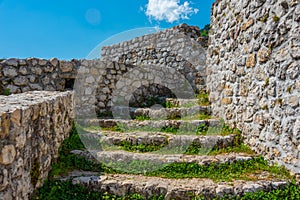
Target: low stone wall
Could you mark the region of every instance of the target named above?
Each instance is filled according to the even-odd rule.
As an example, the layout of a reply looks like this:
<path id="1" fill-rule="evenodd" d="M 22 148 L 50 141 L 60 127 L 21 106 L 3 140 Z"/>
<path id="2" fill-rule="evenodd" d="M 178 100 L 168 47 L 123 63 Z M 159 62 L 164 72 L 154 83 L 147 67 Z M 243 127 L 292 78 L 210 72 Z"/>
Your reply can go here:
<path id="1" fill-rule="evenodd" d="M 133 65 L 150 67 L 154 65 L 167 66 L 175 69 L 182 73 L 185 77 L 188 80 L 195 90 L 204 88 L 206 77 L 206 68 L 205 57 L 206 53 L 204 45 L 200 36 L 200 31 L 198 27 L 194 26 L 189 26 L 185 24 L 181 24 L 181 25 L 152 34 L 142 36 L 134 39 L 110 46 L 103 47 L 101 53 L 101 60 L 106 61 L 114 61 L 121 63 Z"/>
<path id="2" fill-rule="evenodd" d="M 58 148 L 71 131 L 73 118 L 73 96 L 72 92 L 44 92 L 29 92 L 7 96 L 0 95 L 0 174 L 0 199 L 10 200 L 15 199 L 28 199 L 35 189 L 41 185 L 48 175 L 52 161 L 56 159 L 58 155 Z"/>
<path id="3" fill-rule="evenodd" d="M 111 98 L 112 91 L 117 81 L 121 76 L 123 74 L 133 67 L 133 66 L 121 64 L 120 65 L 114 62 L 102 62 L 98 60 L 81 60 L 61 61 L 54 58 L 49 60 L 33 58 L 26 59 L 8 59 L 0 62 L 0 94 L 12 94 L 21 93 L 29 91 L 60 91 L 73 90 L 77 77 L 78 72 L 80 69 L 80 77 L 84 76 L 85 79 L 80 81 L 81 85 L 76 88 L 81 95 L 81 101 L 84 105 L 92 107 L 93 110 L 96 107 L 97 112 L 105 112 L 110 110 Z M 93 91 L 90 89 L 95 87 L 95 85 L 98 86 L 97 91 Z M 90 100 L 92 95 L 96 100 L 92 102 Z"/>
<path id="4" fill-rule="evenodd" d="M 72 82 L 76 76 L 78 67 L 80 66 L 80 61 L 76 60 L 66 61 L 60 61 L 54 58 L 49 60 L 33 58 L 26 59 L 8 59 L 0 62 L 0 83 L 7 93 L 15 94 L 16 93 L 20 93 L 37 90 L 39 91 L 43 90 L 52 91 L 63 91 L 67 89 L 72 89 Z M 1 91 L 2 95 L 5 92 Z"/>
<path id="5" fill-rule="evenodd" d="M 10 59 L 0 62 L 0 94 L 12 94 L 21 93 L 29 91 L 62 91 L 75 89 L 79 100 L 75 100 L 79 105 L 87 110 L 93 110 L 98 114 L 111 112 L 112 102 L 112 96 L 118 82 L 123 78 L 129 75 L 133 69 L 140 66 L 107 61 L 93 60 L 82 60 L 60 61 L 56 59 L 47 60 L 43 59 L 30 58 L 28 59 Z M 143 106 L 142 103 L 157 97 L 174 97 L 170 89 L 172 86 L 166 87 L 156 81 L 156 84 L 150 84 L 145 83 L 140 85 L 135 91 L 130 91 L 132 95 L 130 102 L 130 106 L 138 107 Z M 167 80 L 163 78 L 167 74 L 163 74 L 161 69 L 159 75 L 162 81 Z M 149 68 L 153 71 L 153 78 L 152 82 L 154 82 L 154 77 L 158 75 L 153 67 Z M 161 67 L 167 71 L 171 67 L 164 66 Z M 188 73 L 190 68 L 186 67 L 183 69 Z M 167 77 L 173 78 L 169 73 Z M 73 85 L 77 82 L 76 86 Z"/>
<path id="6" fill-rule="evenodd" d="M 256 152 L 261 154 L 270 160 L 285 166 L 296 173 L 300 173 L 300 109 L 299 105 L 300 93 L 299 65 L 300 53 L 300 2 L 293 0 L 243 0 L 218 0 L 213 6 L 211 18 L 210 43 L 207 54 L 207 71 L 208 75 L 207 86 L 210 92 L 213 114 L 224 118 L 226 122 L 241 129 L 245 138 L 245 142 L 251 146 Z"/>

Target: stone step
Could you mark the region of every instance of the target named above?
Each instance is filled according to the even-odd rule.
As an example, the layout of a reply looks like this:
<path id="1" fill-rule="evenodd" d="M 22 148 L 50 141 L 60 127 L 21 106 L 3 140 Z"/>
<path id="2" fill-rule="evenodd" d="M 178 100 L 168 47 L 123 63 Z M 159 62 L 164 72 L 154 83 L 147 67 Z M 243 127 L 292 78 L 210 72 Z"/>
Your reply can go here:
<path id="1" fill-rule="evenodd" d="M 149 108 L 139 108 L 134 111 L 134 117 L 144 116 L 153 119 L 171 119 L 185 117 L 190 116 L 194 116 L 202 113 L 209 114 L 211 113 L 210 106 L 192 106 L 194 107 L 186 108 L 183 107 L 179 108 L 161 108 L 157 109 Z"/>
<path id="2" fill-rule="evenodd" d="M 162 148 L 161 150 L 155 152 L 149 153 L 136 153 L 120 150 L 111 151 L 99 150 L 92 150 L 88 151 L 76 150 L 71 151 L 71 153 L 76 155 L 85 157 L 87 159 L 95 162 L 96 158 L 99 162 L 106 163 L 113 163 L 115 167 L 120 163 L 123 165 L 127 163 L 129 167 L 130 162 L 137 162 L 141 161 L 141 163 L 145 163 L 146 160 L 149 165 L 152 165 L 153 170 L 158 169 L 163 166 L 168 164 L 175 163 L 196 163 L 200 165 L 222 164 L 226 163 L 230 164 L 237 161 L 246 161 L 251 160 L 257 156 L 255 155 L 251 155 L 244 153 L 232 153 L 220 154 L 212 156 L 204 155 L 195 155 L 173 154 L 167 154 L 170 149 L 166 148 Z M 150 166 L 144 166 L 148 169 Z M 124 168 L 125 171 L 128 170 Z"/>
<path id="3" fill-rule="evenodd" d="M 136 120 L 109 119 L 89 119 L 83 121 L 81 125 L 85 127 L 89 127 L 91 126 L 105 128 L 111 128 L 117 126 L 121 128 L 125 132 L 137 130 L 141 131 L 152 131 L 150 132 L 156 131 L 160 132 L 164 128 L 171 128 L 178 129 L 177 134 L 185 134 L 183 135 L 193 134 L 195 135 L 198 128 L 203 126 L 210 128 L 221 129 L 223 125 L 223 122 L 217 119 L 197 120 L 146 120 L 142 121 Z M 219 134 L 215 131 L 211 134 L 217 135 Z"/>
<path id="4" fill-rule="evenodd" d="M 166 104 L 171 106 L 172 107 L 190 107 L 197 106 L 199 101 L 198 99 L 182 99 L 170 98 L 166 98 Z"/>
<path id="5" fill-rule="evenodd" d="M 113 174 L 106 174 L 100 175 L 96 173 L 80 171 L 73 171 L 68 176 L 59 178 L 62 181 L 71 180 L 72 184 L 79 184 L 92 190 L 119 196 L 124 196 L 130 194 L 140 194 L 146 199 L 156 196 L 164 195 L 164 199 L 177 199 L 188 200 L 193 199 L 194 196 L 202 196 L 206 199 L 211 199 L 215 197 L 224 197 L 225 195 L 232 196 L 241 196 L 248 192 L 269 191 L 285 187 L 288 183 L 288 181 L 283 179 L 270 179 L 267 172 L 256 173 L 255 176 L 259 177 L 257 181 L 234 180 L 231 182 L 215 182 L 210 179 L 191 178 L 187 179 L 172 179 L 156 177 L 150 177 L 139 175 Z"/>
<path id="6" fill-rule="evenodd" d="M 168 145 L 173 146 L 183 143 L 188 144 L 194 144 L 200 147 L 207 147 L 215 149 L 221 149 L 233 146 L 236 135 L 233 134 L 225 136 L 216 135 L 210 136 L 183 135 L 177 135 L 165 133 L 157 132 L 132 132 L 128 133 L 118 132 L 102 131 L 104 132 L 94 131 L 90 131 L 91 134 L 90 137 L 104 144 L 115 145 L 120 145 L 125 142 L 130 145 L 147 145 L 164 146 Z M 88 137 L 88 135 L 84 133 L 84 137 Z"/>

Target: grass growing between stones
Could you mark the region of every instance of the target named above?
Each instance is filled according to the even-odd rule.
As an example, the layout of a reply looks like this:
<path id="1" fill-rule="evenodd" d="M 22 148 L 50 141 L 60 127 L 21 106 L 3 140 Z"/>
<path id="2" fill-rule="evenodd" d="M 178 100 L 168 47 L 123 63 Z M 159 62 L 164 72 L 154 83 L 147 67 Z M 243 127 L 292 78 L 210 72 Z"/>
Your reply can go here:
<path id="1" fill-rule="evenodd" d="M 59 150 L 60 155 L 56 163 L 52 164 L 52 171 L 42 187 L 38 190 L 32 199 L 86 199 L 146 199 L 138 194 L 134 194 L 122 197 L 119 197 L 105 193 L 94 192 L 79 185 L 74 185 L 69 181 L 61 182 L 54 179 L 56 177 L 60 175 L 67 174 L 68 172 L 76 169 L 86 171 L 92 171 L 102 173 L 114 174 L 115 173 L 124 173 L 120 170 L 125 167 L 120 163 L 113 163 L 114 169 L 113 169 L 107 165 L 87 160 L 83 157 L 71 154 L 70 151 L 80 149 L 84 150 L 84 147 L 80 140 L 77 130 L 74 125 L 69 137 L 63 143 Z M 268 172 L 266 179 L 276 178 L 285 179 L 293 179 L 283 167 L 271 166 L 261 157 L 246 161 L 239 161 L 232 163 L 206 165 L 201 166 L 196 163 L 175 163 L 166 165 L 159 170 L 151 171 L 144 171 L 143 175 L 148 176 L 160 177 L 176 179 L 185 178 L 209 178 L 217 182 L 219 181 L 248 180 L 257 180 L 261 177 L 254 175 L 263 172 Z M 267 193 L 263 192 L 249 193 L 242 197 L 230 197 L 230 199 L 281 199 L 284 197 L 290 197 L 287 199 L 299 199 L 299 185 L 291 184 L 286 188 Z M 138 174 L 134 169 L 141 167 L 149 165 L 146 161 L 133 161 L 130 163 L 124 163 L 127 169 L 129 165 L 132 171 L 126 173 Z M 162 196 L 150 198 L 151 199 L 163 199 L 165 198 Z M 203 199 L 200 197 L 195 197 L 195 199 Z M 222 199 L 228 199 L 226 196 Z"/>
<path id="2" fill-rule="evenodd" d="M 150 172 L 145 174 L 151 176 L 160 176 L 170 178 L 190 178 L 194 177 L 203 178 L 210 178 L 214 180 L 231 180 L 235 178 L 247 179 L 247 174 L 259 171 L 266 171 L 270 172 L 276 176 L 288 177 L 288 173 L 282 168 L 275 166 L 269 166 L 268 163 L 261 158 L 254 158 L 253 160 L 247 161 L 235 162 L 231 164 L 225 164 L 205 166 L 201 166 L 195 163 L 178 163 L 168 165 L 162 169 L 154 172 Z M 65 174 L 72 170 L 77 169 L 86 171 L 90 171 L 112 173 L 119 173 L 117 171 L 100 163 L 89 161 L 84 158 L 70 153 L 73 150 L 84 150 L 84 147 L 81 141 L 75 126 L 74 126 L 70 134 L 69 138 L 65 140 L 59 150 L 60 155 L 57 162 L 52 165 L 52 170 L 49 177 L 56 177 L 54 176 Z M 128 165 L 132 165 L 132 169 L 133 169 L 142 164 L 138 161 L 134 161 L 133 163 L 124 163 L 128 169 Z M 119 169 L 122 169 L 122 163 L 120 163 Z M 150 163 L 144 163 L 141 165 L 146 165 Z M 136 147 L 128 147 L 133 149 Z M 237 139 L 237 144 L 240 139 Z M 124 146 L 129 146 L 128 144 Z"/>
<path id="3" fill-rule="evenodd" d="M 227 125 L 221 120 L 220 125 L 214 126 L 210 126 L 207 122 L 197 125 L 191 125 L 188 123 L 183 122 L 179 127 L 177 125 L 171 126 L 157 127 L 153 127 L 145 125 L 145 126 L 134 127 L 130 127 L 125 124 L 119 122 L 116 126 L 106 127 L 90 126 L 82 128 L 85 131 L 92 131 L 90 132 L 99 131 L 124 132 L 138 132 L 136 131 L 145 132 L 161 132 L 179 135 L 204 135 L 202 136 L 209 135 L 220 135 L 224 136 L 228 135 L 235 134 L 237 135 L 241 133 L 239 129 L 235 128 L 232 128 Z"/>
<path id="4" fill-rule="evenodd" d="M 242 143 L 242 144 L 233 145 L 233 146 L 222 149 L 214 149 L 207 154 L 209 155 L 216 155 L 228 153 L 243 153 L 251 155 L 255 154 L 249 147 Z"/>
<path id="5" fill-rule="evenodd" d="M 132 194 L 120 197 L 106 193 L 92 191 L 80 185 L 74 185 L 69 181 L 62 182 L 60 181 L 51 181 L 47 180 L 43 187 L 38 190 L 36 194 L 32 199 L 35 200 L 41 199 L 50 200 L 93 200 L 97 199 L 102 200 L 143 200 L 146 198 L 139 194 Z M 225 200 L 229 199 L 234 200 L 256 200 L 260 199 L 265 200 L 280 200 L 284 199 L 288 200 L 293 199 L 300 199 L 300 186 L 295 183 L 289 183 L 286 187 L 268 192 L 261 191 L 252 193 L 247 193 L 243 196 L 231 196 L 217 197 L 212 200 Z M 153 200 L 162 200 L 166 198 L 162 196 L 156 196 L 146 199 Z M 206 198 L 197 196 L 192 199 L 194 200 L 205 200 Z"/>
<path id="6" fill-rule="evenodd" d="M 205 91 L 200 91 L 198 95 L 197 96 L 198 102 L 200 106 L 209 106 L 211 104 L 209 100 L 209 94 Z"/>
<path id="7" fill-rule="evenodd" d="M 158 118 L 152 119 L 151 117 L 142 115 L 143 116 L 138 116 L 134 117 L 134 120 L 141 121 L 152 120 L 152 121 L 169 120 L 182 120 L 186 121 L 191 120 L 203 120 L 212 119 L 213 117 L 205 112 L 194 115 L 191 115 L 182 117 L 175 115 L 177 116 L 172 116 L 172 115 L 166 118 Z"/>
<path id="8" fill-rule="evenodd" d="M 289 179 L 291 178 L 288 172 L 284 168 L 276 166 L 271 166 L 261 157 L 257 157 L 252 160 L 244 161 L 237 161 L 230 164 L 226 163 L 222 164 L 212 164 L 208 166 L 201 166 L 196 163 L 176 163 L 170 164 L 163 168 L 153 172 L 150 172 L 146 175 L 151 176 L 157 176 L 167 178 L 173 178 L 177 179 L 182 178 L 207 178 L 211 179 L 215 181 L 226 181 L 230 182 L 234 180 L 257 180 L 257 177 L 252 175 L 264 171 L 269 173 L 268 178 L 285 178 Z"/>
<path id="9" fill-rule="evenodd" d="M 166 143 L 159 145 L 141 144 L 137 145 L 133 145 L 129 142 L 128 141 L 124 141 L 120 144 L 113 147 L 118 147 L 115 149 L 111 149 L 112 150 L 116 150 L 118 149 L 133 152 L 143 153 L 148 152 L 152 152 L 160 150 L 164 147 L 163 152 L 167 154 L 175 154 L 196 155 L 208 155 L 212 156 L 221 154 L 230 153 L 243 153 L 251 155 L 255 154 L 251 149 L 242 142 L 241 135 L 237 134 L 231 146 L 225 148 L 213 147 L 211 148 L 203 147 L 201 143 L 196 142 L 192 142 L 189 146 L 188 148 L 179 146 L 173 147 L 169 148 L 167 143 Z"/>
<path id="10" fill-rule="evenodd" d="M 133 145 L 129 142 L 127 141 L 122 141 L 120 145 L 117 146 L 120 146 L 123 150 L 133 152 L 141 152 L 139 153 L 147 152 L 151 152 L 159 150 L 167 145 L 167 143 L 159 145 L 142 144 L 137 145 Z"/>
<path id="11" fill-rule="evenodd" d="M 150 120 L 152 119 L 148 116 L 142 116 L 144 115 L 141 116 L 137 116 L 133 119 L 140 121 Z"/>
<path id="12" fill-rule="evenodd" d="M 63 181 L 47 180 L 42 188 L 39 189 L 32 199 L 35 200 L 41 199 L 42 200 L 98 200 L 144 200 L 145 198 L 139 194 L 132 194 L 124 196 L 118 196 L 100 192 L 93 191 L 83 186 L 77 184 L 73 185 L 71 181 Z M 165 198 L 162 196 L 155 196 L 150 199 L 153 200 L 162 200 Z"/>
<path id="13" fill-rule="evenodd" d="M 296 182 L 291 182 L 285 187 L 268 192 L 263 191 L 253 192 L 255 193 L 249 192 L 248 192 L 243 196 L 230 196 L 218 197 L 211 199 L 214 200 L 225 200 L 229 199 L 234 200 L 296 200 L 300 199 L 300 185 L 295 183 Z M 194 197 L 193 200 L 204 200 L 207 198 L 203 197 Z"/>

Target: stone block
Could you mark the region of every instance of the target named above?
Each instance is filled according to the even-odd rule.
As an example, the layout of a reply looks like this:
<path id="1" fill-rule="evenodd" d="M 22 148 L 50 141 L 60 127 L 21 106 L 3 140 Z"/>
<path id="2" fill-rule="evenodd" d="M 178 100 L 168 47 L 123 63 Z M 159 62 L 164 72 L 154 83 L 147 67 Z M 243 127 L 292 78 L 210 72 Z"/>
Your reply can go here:
<path id="1" fill-rule="evenodd" d="M 256 64 L 256 54 L 250 54 L 247 59 L 246 64 L 247 67 L 254 67 Z"/>
<path id="2" fill-rule="evenodd" d="M 7 145 L 3 147 L 1 151 L 0 158 L 0 164 L 4 165 L 8 165 L 13 163 L 15 159 L 16 154 L 15 147 L 12 145 Z"/>

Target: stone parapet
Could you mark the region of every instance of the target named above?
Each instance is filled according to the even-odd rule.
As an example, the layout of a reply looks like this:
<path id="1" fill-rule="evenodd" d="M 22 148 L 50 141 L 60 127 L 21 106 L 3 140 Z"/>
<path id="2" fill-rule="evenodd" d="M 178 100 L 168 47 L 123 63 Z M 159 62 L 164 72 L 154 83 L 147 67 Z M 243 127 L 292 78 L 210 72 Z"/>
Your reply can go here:
<path id="1" fill-rule="evenodd" d="M 49 92 L 45 91 L 39 92 L 29 92 L 7 96 L 0 95 L 0 174 L 0 199 L 10 200 L 11 199 L 28 199 L 35 189 L 40 186 L 47 177 L 50 170 L 50 165 L 58 156 L 58 150 L 63 141 L 69 134 L 72 128 L 73 122 L 73 96 L 72 92 Z"/>

